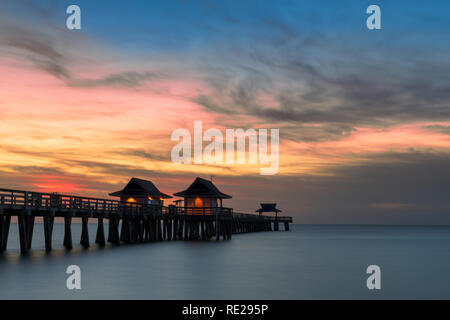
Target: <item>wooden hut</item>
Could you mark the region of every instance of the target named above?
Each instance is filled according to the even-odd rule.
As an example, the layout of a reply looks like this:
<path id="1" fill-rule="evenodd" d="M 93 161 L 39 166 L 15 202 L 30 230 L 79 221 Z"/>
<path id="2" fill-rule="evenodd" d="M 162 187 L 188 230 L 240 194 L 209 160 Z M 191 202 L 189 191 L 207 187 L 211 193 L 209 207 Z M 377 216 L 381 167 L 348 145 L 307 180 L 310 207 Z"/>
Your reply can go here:
<path id="1" fill-rule="evenodd" d="M 223 199 L 228 199 L 233 198 L 228 195 L 221 192 L 211 181 L 198 177 L 197 177 L 191 185 L 185 190 L 180 192 L 174 193 L 175 196 L 184 197 L 184 207 L 185 213 L 190 214 L 212 214 L 216 212 L 215 208 L 223 208 L 222 204 Z"/>
<path id="2" fill-rule="evenodd" d="M 278 217 L 278 213 L 283 211 L 276 208 L 277 203 L 261 203 L 261 208 L 258 209 L 254 211 L 257 212 L 258 212 L 260 216 L 265 212 L 271 212 L 275 213 L 276 217 Z"/>
<path id="3" fill-rule="evenodd" d="M 163 205 L 164 199 L 172 198 L 172 196 L 160 192 L 158 188 L 150 181 L 136 178 L 131 178 L 127 185 L 121 190 L 109 194 L 110 196 L 119 197 L 121 201 L 125 202 L 138 203 L 157 205 Z"/>

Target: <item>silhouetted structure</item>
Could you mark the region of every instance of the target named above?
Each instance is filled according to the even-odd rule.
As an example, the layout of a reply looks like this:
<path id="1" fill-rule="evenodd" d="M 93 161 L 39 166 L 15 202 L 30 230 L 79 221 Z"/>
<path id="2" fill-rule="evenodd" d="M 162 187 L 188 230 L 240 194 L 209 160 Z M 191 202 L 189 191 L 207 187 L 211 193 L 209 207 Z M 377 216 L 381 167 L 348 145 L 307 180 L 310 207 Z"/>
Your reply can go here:
<path id="1" fill-rule="evenodd" d="M 172 198 L 172 196 L 160 192 L 158 188 L 150 181 L 136 178 L 131 178 L 127 185 L 121 190 L 108 194 L 111 196 L 120 197 L 120 201 L 126 202 L 137 203 L 149 204 L 154 205 L 163 205 L 163 200 L 165 199 Z"/>
<path id="2" fill-rule="evenodd" d="M 198 177 L 197 177 L 191 185 L 185 190 L 180 192 L 174 193 L 174 196 L 184 197 L 184 203 L 185 213 L 190 214 L 212 214 L 215 212 L 215 208 L 223 208 L 223 199 L 231 199 L 232 197 L 220 191 L 211 181 Z"/>
<path id="3" fill-rule="evenodd" d="M 271 212 L 275 213 L 274 230 L 277 231 L 279 230 L 279 226 L 278 213 L 283 211 L 276 208 L 277 203 L 261 203 L 261 208 L 260 208 L 254 211 L 259 213 L 259 216 L 262 216 L 262 213 L 267 212 Z M 285 231 L 289 231 L 289 224 L 287 223 L 285 223 Z"/>
<path id="4" fill-rule="evenodd" d="M 254 211 L 259 213 L 259 215 L 262 215 L 262 213 L 267 212 L 271 212 L 275 213 L 276 216 L 278 216 L 278 213 L 283 211 L 276 208 L 277 203 L 261 203 L 261 208 L 260 208 Z"/>
<path id="5" fill-rule="evenodd" d="M 288 223 L 292 222 L 292 217 L 273 217 L 233 212 L 232 208 L 214 207 L 213 214 L 207 212 L 203 213 L 205 207 L 201 208 L 202 212 L 194 214 L 189 214 L 189 207 L 163 206 L 160 201 L 155 205 L 150 198 L 161 201 L 169 196 L 161 192 L 149 181 L 132 178 L 125 188 L 110 195 L 121 197 L 124 201 L 111 200 L 60 194 L 6 189 L 0 189 L 0 253 L 7 249 L 8 238 L 12 217 L 17 217 L 21 252 L 26 254 L 31 247 L 36 216 L 41 217 L 43 222 L 46 251 L 50 251 L 52 247 L 52 236 L 55 217 L 60 217 L 64 219 L 64 237 L 63 244 L 69 251 L 72 247 L 72 232 L 71 227 L 72 219 L 81 219 L 82 225 L 80 244 L 87 249 L 90 245 L 88 227 L 90 218 L 98 221 L 95 242 L 100 246 L 104 246 L 107 241 L 113 244 L 168 240 L 208 240 L 214 237 L 218 239 L 230 239 L 232 234 L 265 231 L 272 231 L 272 222 L 278 231 L 278 222 L 284 222 L 288 231 Z M 221 192 L 209 181 L 197 178 L 186 191 L 176 193 L 194 201 L 198 197 L 204 200 L 209 199 L 209 206 L 219 199 L 221 205 L 223 199 L 232 198 Z M 108 233 L 106 239 L 104 227 L 104 219 L 108 219 Z M 135 202 L 129 201 L 132 197 Z"/>

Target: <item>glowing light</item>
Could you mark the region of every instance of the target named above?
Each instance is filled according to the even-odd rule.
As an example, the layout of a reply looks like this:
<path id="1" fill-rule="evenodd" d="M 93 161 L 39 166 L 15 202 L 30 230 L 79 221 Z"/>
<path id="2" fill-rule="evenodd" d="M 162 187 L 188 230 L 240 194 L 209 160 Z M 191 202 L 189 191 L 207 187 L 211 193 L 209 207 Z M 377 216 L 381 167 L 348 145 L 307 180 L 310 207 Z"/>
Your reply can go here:
<path id="1" fill-rule="evenodd" d="M 195 200 L 194 207 L 203 207 L 203 202 L 201 198 L 197 197 Z"/>

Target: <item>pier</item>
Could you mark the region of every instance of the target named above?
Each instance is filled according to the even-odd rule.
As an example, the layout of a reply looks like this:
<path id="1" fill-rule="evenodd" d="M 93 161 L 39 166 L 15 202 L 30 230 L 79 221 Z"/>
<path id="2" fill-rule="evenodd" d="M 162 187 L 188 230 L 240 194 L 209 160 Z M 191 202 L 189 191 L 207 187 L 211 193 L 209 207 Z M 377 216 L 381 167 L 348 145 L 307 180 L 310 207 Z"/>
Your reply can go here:
<path id="1" fill-rule="evenodd" d="M 97 220 L 97 229 L 95 243 L 100 246 L 105 246 L 107 242 L 117 245 L 124 243 L 138 243 L 155 241 L 190 240 L 231 239 L 233 234 L 269 231 L 280 231 L 280 225 L 284 225 L 284 230 L 289 231 L 289 223 L 292 223 L 292 217 L 282 216 L 271 216 L 234 212 L 232 208 L 218 207 L 178 207 L 174 205 L 165 206 L 152 204 L 127 202 L 115 200 L 36 192 L 5 189 L 0 189 L 0 253 L 7 249 L 9 231 L 12 217 L 17 217 L 21 253 L 25 254 L 32 248 L 33 234 L 36 218 L 41 217 L 44 230 L 45 246 L 46 251 L 52 251 L 52 234 L 56 216 L 64 220 L 64 237 L 63 246 L 69 250 L 73 247 L 73 237 L 71 227 L 72 222 L 76 220 L 81 221 L 82 229 L 80 237 L 80 244 L 87 249 L 91 244 L 88 229 L 93 224 L 87 222 Z M 107 231 L 104 226 L 104 221 L 108 221 Z"/>

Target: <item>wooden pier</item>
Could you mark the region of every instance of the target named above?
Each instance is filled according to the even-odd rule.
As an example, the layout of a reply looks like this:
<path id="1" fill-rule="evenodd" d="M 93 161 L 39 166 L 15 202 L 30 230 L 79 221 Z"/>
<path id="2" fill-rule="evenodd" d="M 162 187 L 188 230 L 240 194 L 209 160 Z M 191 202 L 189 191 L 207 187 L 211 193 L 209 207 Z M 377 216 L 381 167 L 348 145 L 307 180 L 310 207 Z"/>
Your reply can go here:
<path id="1" fill-rule="evenodd" d="M 292 217 L 283 217 L 261 216 L 254 214 L 236 213 L 230 208 L 217 207 L 211 208 L 192 209 L 183 207 L 152 205 L 124 202 L 113 200 L 55 194 L 4 189 L 0 189 L 0 253 L 7 249 L 9 231 L 12 217 L 17 217 L 20 242 L 20 251 L 24 254 L 31 250 L 36 217 L 42 217 L 43 221 L 45 244 L 45 249 L 50 252 L 52 248 L 52 234 L 55 217 L 61 217 L 64 221 L 64 239 L 63 244 L 67 250 L 73 249 L 71 224 L 74 219 L 80 219 L 82 227 L 80 244 L 87 249 L 90 245 L 89 232 L 89 219 L 97 220 L 97 231 L 95 241 L 98 246 L 103 246 L 108 242 L 117 245 L 124 243 L 136 243 L 167 240 L 190 240 L 231 239 L 233 234 L 268 231 L 279 231 L 279 225 L 284 223 L 284 230 L 289 231 L 289 225 L 292 221 Z M 107 233 L 104 229 L 105 220 L 109 221 Z"/>

